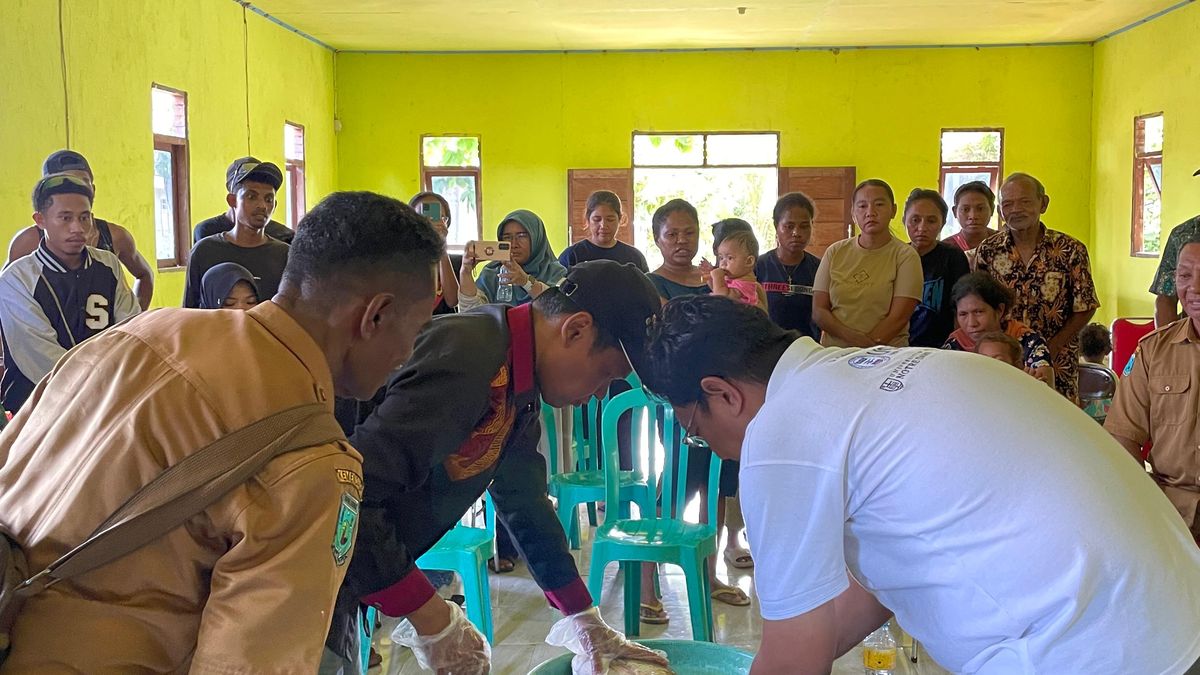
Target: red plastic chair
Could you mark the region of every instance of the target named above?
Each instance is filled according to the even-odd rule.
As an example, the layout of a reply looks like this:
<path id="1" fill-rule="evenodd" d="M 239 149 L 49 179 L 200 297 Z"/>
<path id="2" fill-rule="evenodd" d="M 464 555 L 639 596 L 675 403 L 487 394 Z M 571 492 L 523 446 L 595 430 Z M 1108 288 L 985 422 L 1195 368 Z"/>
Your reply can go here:
<path id="1" fill-rule="evenodd" d="M 1154 318 L 1138 317 L 1119 318 L 1114 321 L 1111 327 L 1111 335 L 1113 350 L 1111 357 L 1112 370 L 1116 372 L 1118 377 L 1122 376 L 1127 363 L 1132 356 L 1140 339 L 1154 330 Z"/>

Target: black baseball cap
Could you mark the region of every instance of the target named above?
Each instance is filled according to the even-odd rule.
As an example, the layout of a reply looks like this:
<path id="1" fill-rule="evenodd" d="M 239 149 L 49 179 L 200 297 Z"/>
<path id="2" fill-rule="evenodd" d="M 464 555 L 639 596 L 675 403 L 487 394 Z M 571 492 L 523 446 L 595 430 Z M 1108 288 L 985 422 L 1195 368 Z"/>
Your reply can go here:
<path id="1" fill-rule="evenodd" d="M 247 180 L 252 180 L 270 185 L 277 191 L 283 183 L 282 173 L 278 166 L 269 162 L 263 162 L 252 156 L 236 159 L 229 167 L 226 174 L 226 185 L 229 193 L 234 193 L 238 185 Z"/>
<path id="2" fill-rule="evenodd" d="M 41 203 L 48 197 L 59 194 L 78 194 L 87 197 L 90 201 L 94 199 L 94 191 L 90 184 L 85 180 L 70 174 L 62 173 L 57 173 L 41 178 L 35 186 L 32 195 L 33 209 L 39 212 Z"/>
<path id="3" fill-rule="evenodd" d="M 608 260 L 596 260 L 578 264 L 570 268 L 565 279 L 557 287 L 582 310 L 592 315 L 594 321 L 619 339 L 635 371 L 644 371 L 646 338 L 649 326 L 661 311 L 662 302 L 656 289 L 643 272 L 633 264 L 623 264 Z"/>
<path id="4" fill-rule="evenodd" d="M 42 172 L 43 177 L 68 171 L 85 171 L 89 176 L 93 176 L 89 163 L 84 156 L 75 151 L 64 149 L 50 154 L 43 163 Z"/>

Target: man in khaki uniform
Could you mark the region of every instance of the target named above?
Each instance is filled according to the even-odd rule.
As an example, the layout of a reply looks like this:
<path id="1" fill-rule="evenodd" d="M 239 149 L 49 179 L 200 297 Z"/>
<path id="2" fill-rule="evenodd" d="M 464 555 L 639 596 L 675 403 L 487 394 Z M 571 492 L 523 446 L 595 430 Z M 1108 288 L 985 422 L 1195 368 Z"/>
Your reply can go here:
<path id="1" fill-rule="evenodd" d="M 1144 337 L 1138 345 L 1130 371 L 1120 382 L 1104 428 L 1135 457 L 1141 460 L 1141 448 L 1148 440 L 1154 443 L 1149 457 L 1154 477 L 1190 527 L 1194 536 L 1200 537 L 1197 508 L 1200 503 L 1200 241 L 1183 245 L 1179 253 L 1175 274 L 1175 285 L 1186 316 Z"/>
<path id="2" fill-rule="evenodd" d="M 222 436 L 276 412 L 306 403 L 325 402 L 332 412 L 335 395 L 369 398 L 410 354 L 416 333 L 429 320 L 433 303 L 433 269 L 444 248 L 429 222 L 400 202 L 368 193 L 340 193 L 327 198 L 304 219 L 278 296 L 248 312 L 167 309 L 151 312 L 83 343 L 60 360 L 0 438 L 0 525 L 13 534 L 37 571 L 79 543 L 132 494 L 166 468 Z M 90 673 L 315 673 L 337 593 L 350 558 L 362 484 L 360 455 L 344 442 L 279 455 L 257 475 L 166 536 L 117 561 L 30 598 L 17 619 L 5 673 Z"/>

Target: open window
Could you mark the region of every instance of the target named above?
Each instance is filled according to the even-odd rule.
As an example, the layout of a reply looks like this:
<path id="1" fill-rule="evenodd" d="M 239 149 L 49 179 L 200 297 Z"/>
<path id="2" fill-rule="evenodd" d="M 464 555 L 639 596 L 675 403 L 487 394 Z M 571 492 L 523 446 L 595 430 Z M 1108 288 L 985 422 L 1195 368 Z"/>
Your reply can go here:
<path id="1" fill-rule="evenodd" d="M 439 194 L 449 202 L 451 219 L 446 245 L 453 251 L 461 251 L 468 241 L 480 239 L 482 206 L 481 191 L 481 144 L 479 136 L 465 135 L 446 136 L 422 135 L 421 140 L 421 181 L 424 190 Z"/>
<path id="2" fill-rule="evenodd" d="M 288 122 L 284 126 L 285 188 L 285 213 L 286 225 L 294 230 L 301 219 L 306 213 L 305 146 L 304 126 Z"/>
<path id="3" fill-rule="evenodd" d="M 1131 238 L 1131 255 L 1135 257 L 1156 257 L 1160 255 L 1162 242 L 1161 212 L 1162 206 L 1162 169 L 1164 130 L 1162 112 L 1135 117 L 1134 140 L 1133 202 Z"/>
<path id="4" fill-rule="evenodd" d="M 953 195 L 960 186 L 969 182 L 980 181 L 988 184 L 993 191 L 998 193 L 1003 171 L 1003 152 L 1004 130 L 999 128 L 975 128 L 971 129 L 943 129 L 941 133 L 940 153 L 940 191 L 947 203 L 953 209 Z M 942 239 L 950 236 L 962 229 L 952 215 L 941 232 Z M 992 216 L 994 226 L 996 216 Z"/>
<path id="5" fill-rule="evenodd" d="M 192 240 L 189 215 L 189 195 L 187 117 L 187 96 L 185 92 L 155 84 L 152 87 L 152 116 L 155 213 L 155 246 L 158 269 L 167 269 L 186 266 Z"/>
<path id="6" fill-rule="evenodd" d="M 654 269 L 661 264 L 661 255 L 654 243 L 651 224 L 652 215 L 659 206 L 673 198 L 690 199 L 700 215 L 700 254 L 711 258 L 712 242 L 711 223 L 730 217 L 742 218 L 751 224 L 764 251 L 774 239 L 774 229 L 771 217 L 779 186 L 779 134 L 775 132 L 652 133 L 634 132 L 633 137 L 633 184 L 634 201 L 631 218 L 635 245 L 645 254 L 650 268 Z"/>

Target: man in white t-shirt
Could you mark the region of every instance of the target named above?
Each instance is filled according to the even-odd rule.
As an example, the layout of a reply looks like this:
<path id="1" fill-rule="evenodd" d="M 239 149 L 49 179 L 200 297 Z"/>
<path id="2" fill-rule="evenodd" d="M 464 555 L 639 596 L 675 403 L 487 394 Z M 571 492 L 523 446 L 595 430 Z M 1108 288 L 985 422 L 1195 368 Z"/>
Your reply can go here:
<path id="1" fill-rule="evenodd" d="M 646 386 L 669 399 L 691 442 L 703 437 L 720 457 L 741 460 L 742 505 L 756 565 L 755 583 L 765 622 L 753 673 L 829 673 L 832 662 L 892 616 L 926 647 L 934 660 L 953 672 L 1007 675 L 1019 673 L 1183 674 L 1200 658 L 1200 553 L 1175 509 L 1102 428 L 1051 389 L 998 361 L 972 354 L 916 348 L 827 348 L 773 326 L 762 313 L 722 298 L 697 296 L 670 301 L 650 335 Z"/>

